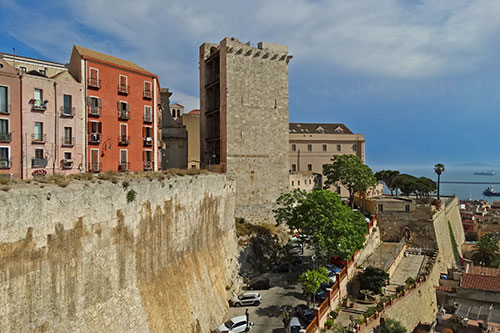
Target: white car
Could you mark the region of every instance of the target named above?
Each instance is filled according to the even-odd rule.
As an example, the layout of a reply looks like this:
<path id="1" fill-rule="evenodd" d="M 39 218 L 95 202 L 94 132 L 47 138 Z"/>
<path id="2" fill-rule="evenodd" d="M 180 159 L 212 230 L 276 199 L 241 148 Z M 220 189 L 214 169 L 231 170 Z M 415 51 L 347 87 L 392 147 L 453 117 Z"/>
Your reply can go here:
<path id="1" fill-rule="evenodd" d="M 237 307 L 244 305 L 253 305 L 257 306 L 260 305 L 261 301 L 261 296 L 259 293 L 255 292 L 246 292 L 240 295 L 236 296 L 234 296 L 230 301 L 231 305 Z"/>
<path id="2" fill-rule="evenodd" d="M 247 332 L 251 330 L 251 328 L 254 324 L 249 321 L 247 324 L 246 316 L 242 315 L 244 316 L 240 316 L 234 317 L 230 319 L 223 324 L 218 327 L 217 332 L 234 333 Z"/>

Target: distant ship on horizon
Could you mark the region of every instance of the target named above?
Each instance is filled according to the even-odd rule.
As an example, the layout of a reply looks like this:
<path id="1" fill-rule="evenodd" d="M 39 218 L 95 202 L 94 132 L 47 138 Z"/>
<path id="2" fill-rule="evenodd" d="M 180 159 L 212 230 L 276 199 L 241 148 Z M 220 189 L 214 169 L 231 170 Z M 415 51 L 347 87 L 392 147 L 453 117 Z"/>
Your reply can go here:
<path id="1" fill-rule="evenodd" d="M 492 185 L 491 187 L 487 187 L 483 192 L 483 195 L 486 196 L 500 196 L 500 193 L 497 193 Z"/>
<path id="2" fill-rule="evenodd" d="M 489 170 L 491 171 L 482 171 L 474 172 L 474 176 L 475 175 L 492 176 L 495 175 L 495 171 L 493 170 Z"/>

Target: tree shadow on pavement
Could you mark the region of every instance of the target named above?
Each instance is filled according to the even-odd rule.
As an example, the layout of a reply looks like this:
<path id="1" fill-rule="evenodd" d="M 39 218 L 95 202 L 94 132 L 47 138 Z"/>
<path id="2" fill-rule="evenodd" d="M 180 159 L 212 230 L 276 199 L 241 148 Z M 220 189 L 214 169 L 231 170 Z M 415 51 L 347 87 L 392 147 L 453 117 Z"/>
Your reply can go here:
<path id="1" fill-rule="evenodd" d="M 271 306 L 264 307 L 260 307 L 256 310 L 256 314 L 259 316 L 276 317 L 281 317 L 283 310 L 283 306 L 273 305 L 269 305 Z"/>
<path id="2" fill-rule="evenodd" d="M 294 297 L 301 300 L 306 301 L 306 299 L 303 293 L 302 292 L 292 291 L 288 291 L 288 292 L 281 294 L 285 297 Z"/>

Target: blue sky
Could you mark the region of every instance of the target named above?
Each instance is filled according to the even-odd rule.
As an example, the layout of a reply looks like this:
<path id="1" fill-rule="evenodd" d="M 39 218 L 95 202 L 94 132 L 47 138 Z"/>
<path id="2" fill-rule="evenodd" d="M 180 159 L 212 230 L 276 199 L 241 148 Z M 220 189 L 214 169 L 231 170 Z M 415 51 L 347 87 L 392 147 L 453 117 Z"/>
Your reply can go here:
<path id="1" fill-rule="evenodd" d="M 188 110 L 198 107 L 198 46 L 204 42 L 218 42 L 228 35 L 244 41 L 267 41 L 287 45 L 294 56 L 290 64 L 290 122 L 343 122 L 355 132 L 365 135 L 367 163 L 376 169 L 406 167 L 431 166 L 438 161 L 450 165 L 469 162 L 500 163 L 500 157 L 497 153 L 500 145 L 500 74 L 500 1 L 446 0 L 387 0 L 369 1 L 347 0 L 277 0 L 229 1 L 211 0 L 174 1 L 158 0 L 126 1 L 120 0 L 24 1 L 0 0 L 0 51 L 10 53 L 15 46 L 17 54 L 68 63 L 72 45 L 77 44 L 130 60 L 159 75 L 162 86 L 174 92 L 173 99 L 185 105 Z"/>

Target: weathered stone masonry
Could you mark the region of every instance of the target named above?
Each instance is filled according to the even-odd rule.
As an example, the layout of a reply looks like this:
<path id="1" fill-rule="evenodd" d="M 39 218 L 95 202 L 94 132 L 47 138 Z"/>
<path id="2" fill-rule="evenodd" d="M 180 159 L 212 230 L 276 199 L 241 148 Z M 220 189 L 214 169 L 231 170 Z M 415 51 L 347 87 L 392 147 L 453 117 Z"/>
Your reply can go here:
<path id="1" fill-rule="evenodd" d="M 104 181 L 100 184 L 82 183 L 71 184 L 66 188 L 50 185 L 41 188 L 31 185 L 25 185 L 0 193 L 3 218 L 0 223 L 0 326 L 4 332 L 185 332 L 208 331 L 221 322 L 227 306 L 226 288 L 234 281 L 236 245 L 234 227 L 234 184 L 223 175 L 202 175 L 191 177 L 178 177 L 167 180 L 143 180 L 131 181 L 128 187 Z M 136 199 L 128 204 L 126 197 L 129 190 L 137 192 Z"/>

